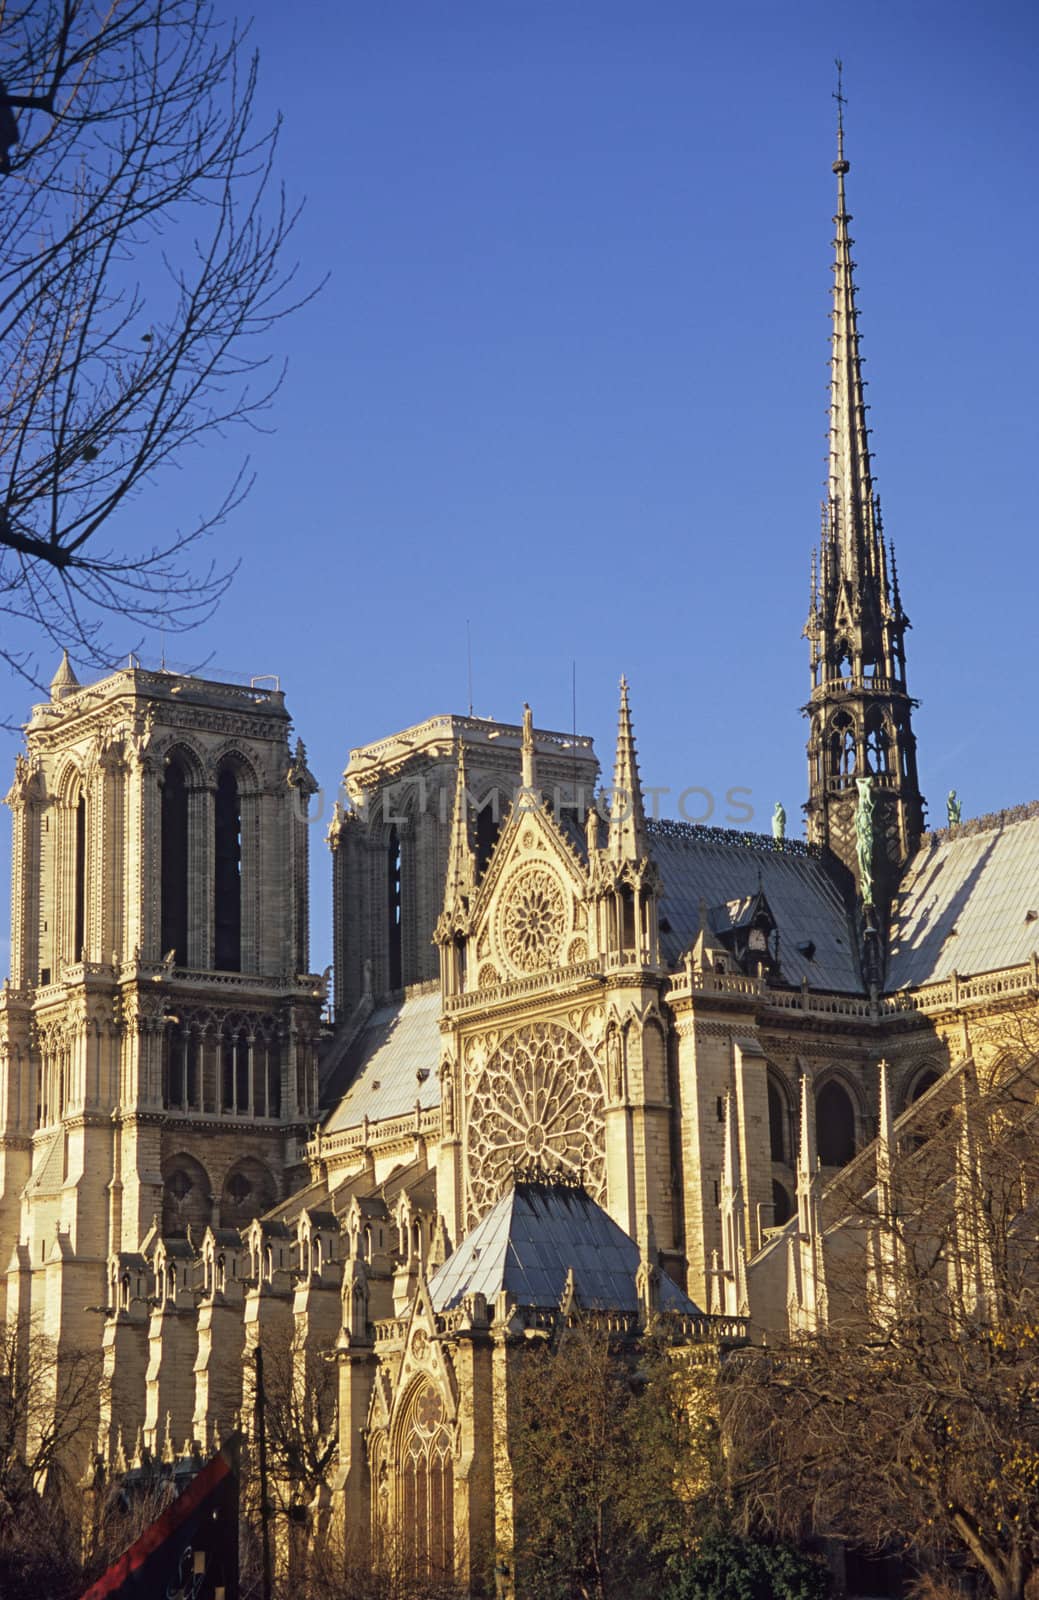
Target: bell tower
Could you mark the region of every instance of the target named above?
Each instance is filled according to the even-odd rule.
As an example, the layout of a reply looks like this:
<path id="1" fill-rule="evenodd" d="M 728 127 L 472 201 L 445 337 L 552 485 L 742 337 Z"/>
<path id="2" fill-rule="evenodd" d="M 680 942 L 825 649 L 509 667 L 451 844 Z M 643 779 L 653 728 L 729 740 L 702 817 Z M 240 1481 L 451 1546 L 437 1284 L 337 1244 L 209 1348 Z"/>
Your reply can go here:
<path id="1" fill-rule="evenodd" d="M 883 919 L 903 866 L 918 844 L 924 825 L 924 804 L 919 788 L 910 696 L 907 689 L 904 637 L 910 623 L 902 607 L 893 544 L 885 548 L 879 499 L 872 480 L 845 183 L 849 165 L 844 155 L 843 100 L 838 87 L 837 203 L 832 321 L 828 480 L 818 558 L 813 555 L 809 617 L 804 631 L 810 646 L 811 698 L 804 710 L 809 719 L 809 798 L 805 808 L 809 840 L 831 851 L 853 874 L 860 899 Z"/>
<path id="2" fill-rule="evenodd" d="M 278 687 L 232 685 L 131 666 L 93 684 L 80 686 L 64 659 L 46 701 L 34 708 L 7 802 L 13 811 L 13 929 L 10 978 L 0 994 L 0 1232 L 9 1321 L 39 1317 L 60 1348 L 84 1343 L 90 1316 L 83 1308 L 104 1295 L 108 1257 L 135 1249 L 155 1220 L 167 1237 L 243 1224 L 275 1203 L 300 1174 L 302 1145 L 317 1114 L 316 1051 L 323 985 L 307 972 L 308 801 L 316 788 Z"/>

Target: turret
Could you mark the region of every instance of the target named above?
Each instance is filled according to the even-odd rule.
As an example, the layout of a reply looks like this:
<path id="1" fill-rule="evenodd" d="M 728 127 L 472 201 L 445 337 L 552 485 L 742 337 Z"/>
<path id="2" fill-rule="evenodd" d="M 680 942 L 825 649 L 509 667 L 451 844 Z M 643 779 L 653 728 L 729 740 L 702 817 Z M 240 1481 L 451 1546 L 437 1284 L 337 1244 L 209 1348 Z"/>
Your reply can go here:
<path id="1" fill-rule="evenodd" d="M 466 784 L 464 750 L 459 746 L 456 776 L 456 786 L 443 907 L 433 936 L 440 948 L 442 989 L 445 997 L 463 992 L 465 985 L 466 942 L 469 931 L 469 913 L 477 875 L 476 854 L 473 847 L 469 800 Z"/>
<path id="2" fill-rule="evenodd" d="M 598 849 L 598 829 L 589 829 L 591 894 L 597 901 L 599 947 L 610 966 L 657 966 L 659 962 L 658 914 L 659 877 L 650 853 L 626 678 L 622 677 L 614 776 L 606 848 Z"/>

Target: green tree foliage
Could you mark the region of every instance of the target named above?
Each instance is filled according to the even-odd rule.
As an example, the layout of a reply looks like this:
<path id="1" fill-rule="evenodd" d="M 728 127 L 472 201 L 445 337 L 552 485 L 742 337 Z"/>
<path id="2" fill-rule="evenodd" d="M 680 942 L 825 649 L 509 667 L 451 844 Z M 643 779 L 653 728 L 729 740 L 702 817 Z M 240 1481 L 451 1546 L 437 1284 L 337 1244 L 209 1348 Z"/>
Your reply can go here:
<path id="1" fill-rule="evenodd" d="M 719 1531 L 708 1535 L 693 1558 L 673 1574 L 660 1591 L 659 1600 L 824 1600 L 832 1592 L 828 1570 L 818 1561 L 785 1544 L 774 1545 L 740 1538 L 734 1534 Z"/>

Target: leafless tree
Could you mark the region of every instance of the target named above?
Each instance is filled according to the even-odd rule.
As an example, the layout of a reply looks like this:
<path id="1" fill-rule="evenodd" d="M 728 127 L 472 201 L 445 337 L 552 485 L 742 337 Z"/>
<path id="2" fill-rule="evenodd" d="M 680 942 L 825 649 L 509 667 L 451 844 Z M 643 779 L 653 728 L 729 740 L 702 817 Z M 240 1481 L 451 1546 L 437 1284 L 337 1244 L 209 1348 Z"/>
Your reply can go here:
<path id="1" fill-rule="evenodd" d="M 811 1533 L 845 1536 L 865 1546 L 900 1550 L 922 1569 L 941 1575 L 973 1569 L 1000 1600 L 1020 1600 L 1039 1570 L 1039 1077 L 1035 1062 L 1016 1060 L 978 1077 L 969 1066 L 937 1090 L 898 1149 L 881 1149 L 873 1183 L 860 1163 L 827 1230 L 828 1323 L 821 1331 L 740 1355 L 725 1367 L 723 1417 L 734 1487 L 749 1520 L 796 1537 Z"/>
<path id="2" fill-rule="evenodd" d="M 618 1340 L 591 1315 L 561 1329 L 550 1342 L 523 1353 L 516 1370 L 510 1444 L 516 1535 L 516 1550 L 507 1553 L 516 1566 L 518 1589 L 532 1600 L 554 1600 L 563 1595 L 592 1600 L 662 1594 L 664 1570 L 694 1548 L 698 1535 L 720 1509 L 714 1389 L 718 1350 L 678 1352 L 664 1335 Z"/>
<path id="3" fill-rule="evenodd" d="M 8 112 L 18 123 L 0 186 L 0 610 L 6 619 L 0 657 L 32 680 L 41 639 L 95 665 L 112 665 L 111 623 L 182 630 L 205 619 L 226 589 L 232 568 L 207 559 L 198 546 L 241 500 L 250 483 L 248 461 L 233 469 L 221 502 L 183 527 L 170 524 L 159 496 L 138 497 L 198 446 L 238 424 L 257 426 L 281 379 L 264 337 L 298 300 L 284 250 L 295 220 L 272 179 L 278 127 L 256 128 L 256 64 L 240 28 L 202 0 L 0 0 L 0 55 Z"/>
<path id="4" fill-rule="evenodd" d="M 58 1352 L 52 1340 L 38 1328 L 22 1329 L 9 1323 L 0 1328 L 0 1513 L 5 1508 L 18 1515 L 24 1503 L 77 1452 L 96 1425 L 101 1366 L 100 1352 L 83 1350 Z"/>
<path id="5" fill-rule="evenodd" d="M 271 1494 L 277 1513 L 288 1517 L 300 1514 L 310 1503 L 316 1491 L 331 1486 L 338 1457 L 338 1370 L 326 1351 L 312 1346 L 295 1334 L 289 1342 L 269 1341 L 264 1348 L 265 1415 Z"/>
<path id="6" fill-rule="evenodd" d="M 0 1593 L 12 1600 L 24 1596 L 78 1594 L 82 1586 L 77 1556 L 81 1495 L 69 1472 L 69 1463 L 80 1458 L 94 1436 L 101 1371 L 100 1352 L 63 1351 L 60 1360 L 54 1342 L 38 1328 L 24 1329 L 0 1326 Z"/>

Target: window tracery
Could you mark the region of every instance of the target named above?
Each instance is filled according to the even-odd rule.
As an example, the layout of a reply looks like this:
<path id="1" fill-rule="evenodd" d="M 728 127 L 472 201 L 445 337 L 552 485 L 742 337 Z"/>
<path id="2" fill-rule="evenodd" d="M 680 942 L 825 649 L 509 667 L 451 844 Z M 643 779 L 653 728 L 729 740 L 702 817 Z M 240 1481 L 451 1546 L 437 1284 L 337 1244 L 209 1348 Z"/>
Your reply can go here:
<path id="1" fill-rule="evenodd" d="M 467 1133 L 471 1225 L 491 1208 L 514 1170 L 535 1165 L 580 1177 L 591 1196 L 601 1201 L 605 1192 L 605 1156 L 603 1086 L 595 1061 L 577 1036 L 555 1023 L 541 1022 L 526 1026 L 502 1040 L 477 1077 L 471 1094 Z"/>
<path id="2" fill-rule="evenodd" d="M 449 1574 L 453 1567 L 454 1523 L 453 1447 L 443 1397 L 435 1385 L 427 1380 L 421 1384 L 410 1403 L 399 1459 L 399 1531 L 404 1543 L 405 1566 L 411 1577 Z"/>
<path id="3" fill-rule="evenodd" d="M 565 904 L 562 888 L 554 874 L 539 865 L 530 865 L 520 872 L 505 893 L 499 921 L 499 938 L 506 957 L 516 970 L 525 974 L 544 970 L 558 959 L 566 928 Z"/>

